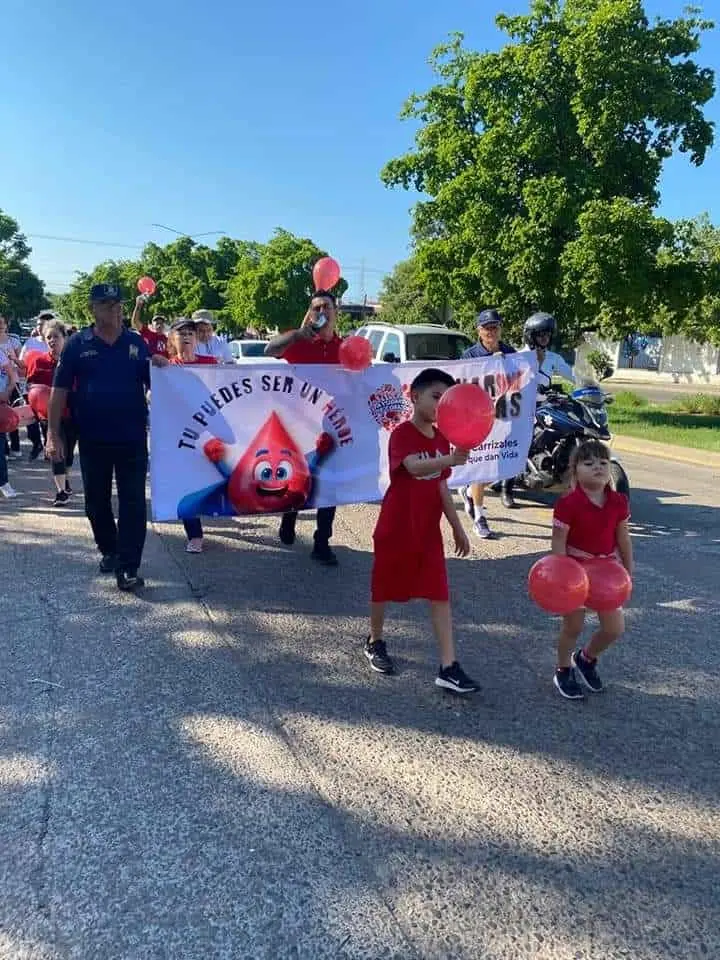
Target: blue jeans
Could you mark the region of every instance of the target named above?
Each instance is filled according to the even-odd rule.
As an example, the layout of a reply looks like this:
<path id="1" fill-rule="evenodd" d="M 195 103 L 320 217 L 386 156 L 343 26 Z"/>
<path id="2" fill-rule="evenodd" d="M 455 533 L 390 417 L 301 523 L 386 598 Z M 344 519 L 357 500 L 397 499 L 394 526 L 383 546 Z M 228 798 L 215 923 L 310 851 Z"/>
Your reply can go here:
<path id="1" fill-rule="evenodd" d="M 4 486 L 8 481 L 8 475 L 6 453 L 6 434 L 0 434 L 0 486 Z"/>

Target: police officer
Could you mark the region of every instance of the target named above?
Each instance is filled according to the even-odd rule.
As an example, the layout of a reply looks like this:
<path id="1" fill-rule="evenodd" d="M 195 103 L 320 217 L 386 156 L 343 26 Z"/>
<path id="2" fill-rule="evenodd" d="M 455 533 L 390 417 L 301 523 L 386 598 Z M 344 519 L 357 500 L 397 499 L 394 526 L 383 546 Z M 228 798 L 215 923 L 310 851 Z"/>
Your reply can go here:
<path id="1" fill-rule="evenodd" d="M 130 591 L 145 585 L 138 573 L 146 534 L 147 411 L 146 392 L 149 387 L 149 352 L 141 337 L 123 326 L 122 299 L 119 286 L 102 283 L 93 286 L 90 293 L 90 308 L 94 318 L 94 324 L 69 338 L 57 365 L 49 405 L 47 452 L 52 462 L 63 457 L 60 423 L 71 389 L 70 406 L 78 434 L 86 513 L 101 555 L 100 570 L 104 573 L 115 573 L 119 590 Z M 117 525 L 113 514 L 111 499 L 113 473 L 116 481 L 119 508 Z"/>
<path id="2" fill-rule="evenodd" d="M 503 319 L 500 313 L 494 309 L 484 309 L 476 317 L 477 343 L 462 354 L 464 360 L 516 353 L 515 349 L 501 339 Z M 480 539 L 489 539 L 494 536 L 489 527 L 484 502 L 485 484 L 476 483 L 461 489 L 466 513 L 472 518 L 474 531 Z M 515 507 L 513 493 L 514 479 L 509 479 L 502 482 L 502 504 L 511 508 Z"/>

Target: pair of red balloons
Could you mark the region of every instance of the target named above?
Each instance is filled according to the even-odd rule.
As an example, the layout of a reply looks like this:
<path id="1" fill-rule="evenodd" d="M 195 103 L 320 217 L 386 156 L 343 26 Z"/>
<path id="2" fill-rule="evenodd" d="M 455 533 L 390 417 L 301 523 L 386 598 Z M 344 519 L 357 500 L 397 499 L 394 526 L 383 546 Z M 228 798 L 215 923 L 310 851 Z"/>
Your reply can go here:
<path id="1" fill-rule="evenodd" d="M 599 612 L 607 612 L 621 608 L 629 598 L 632 590 L 632 581 L 624 567 L 616 560 L 609 558 L 593 558 L 581 562 L 569 556 L 552 554 L 537 561 L 530 570 L 528 581 L 529 594 L 536 604 L 549 613 L 563 616 L 583 607 Z"/>

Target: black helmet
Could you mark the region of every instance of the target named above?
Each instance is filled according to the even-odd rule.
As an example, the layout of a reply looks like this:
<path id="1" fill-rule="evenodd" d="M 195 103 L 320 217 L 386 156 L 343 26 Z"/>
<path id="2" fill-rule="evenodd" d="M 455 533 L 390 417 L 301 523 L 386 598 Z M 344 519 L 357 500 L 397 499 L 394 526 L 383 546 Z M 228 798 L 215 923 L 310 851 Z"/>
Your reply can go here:
<path id="1" fill-rule="evenodd" d="M 523 333 L 524 340 L 528 347 L 535 349 L 537 346 L 536 338 L 538 334 L 544 333 L 548 333 L 552 336 L 555 332 L 556 328 L 556 320 L 551 314 L 544 312 L 536 312 L 527 319 L 524 326 Z"/>

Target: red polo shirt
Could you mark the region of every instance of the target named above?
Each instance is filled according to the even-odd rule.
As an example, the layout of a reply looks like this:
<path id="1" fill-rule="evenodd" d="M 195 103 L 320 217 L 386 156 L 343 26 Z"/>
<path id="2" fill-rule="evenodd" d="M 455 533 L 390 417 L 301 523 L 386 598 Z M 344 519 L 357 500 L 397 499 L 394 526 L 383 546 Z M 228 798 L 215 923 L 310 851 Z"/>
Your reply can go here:
<path id="1" fill-rule="evenodd" d="M 143 325 L 139 331 L 137 331 L 145 343 L 152 355 L 160 355 L 165 356 L 167 353 L 167 338 L 164 334 L 154 331 L 147 325 Z"/>
<path id="2" fill-rule="evenodd" d="M 299 340 L 289 345 L 282 355 L 283 359 L 292 364 L 340 364 L 339 349 L 343 339 L 334 333 L 332 339 L 327 341 L 318 337 L 308 340 Z"/>
<path id="3" fill-rule="evenodd" d="M 54 374 L 57 361 L 50 353 L 43 353 L 39 351 L 32 351 L 26 355 L 25 361 L 26 367 L 26 378 L 28 383 L 32 385 L 44 385 L 52 388 Z"/>

